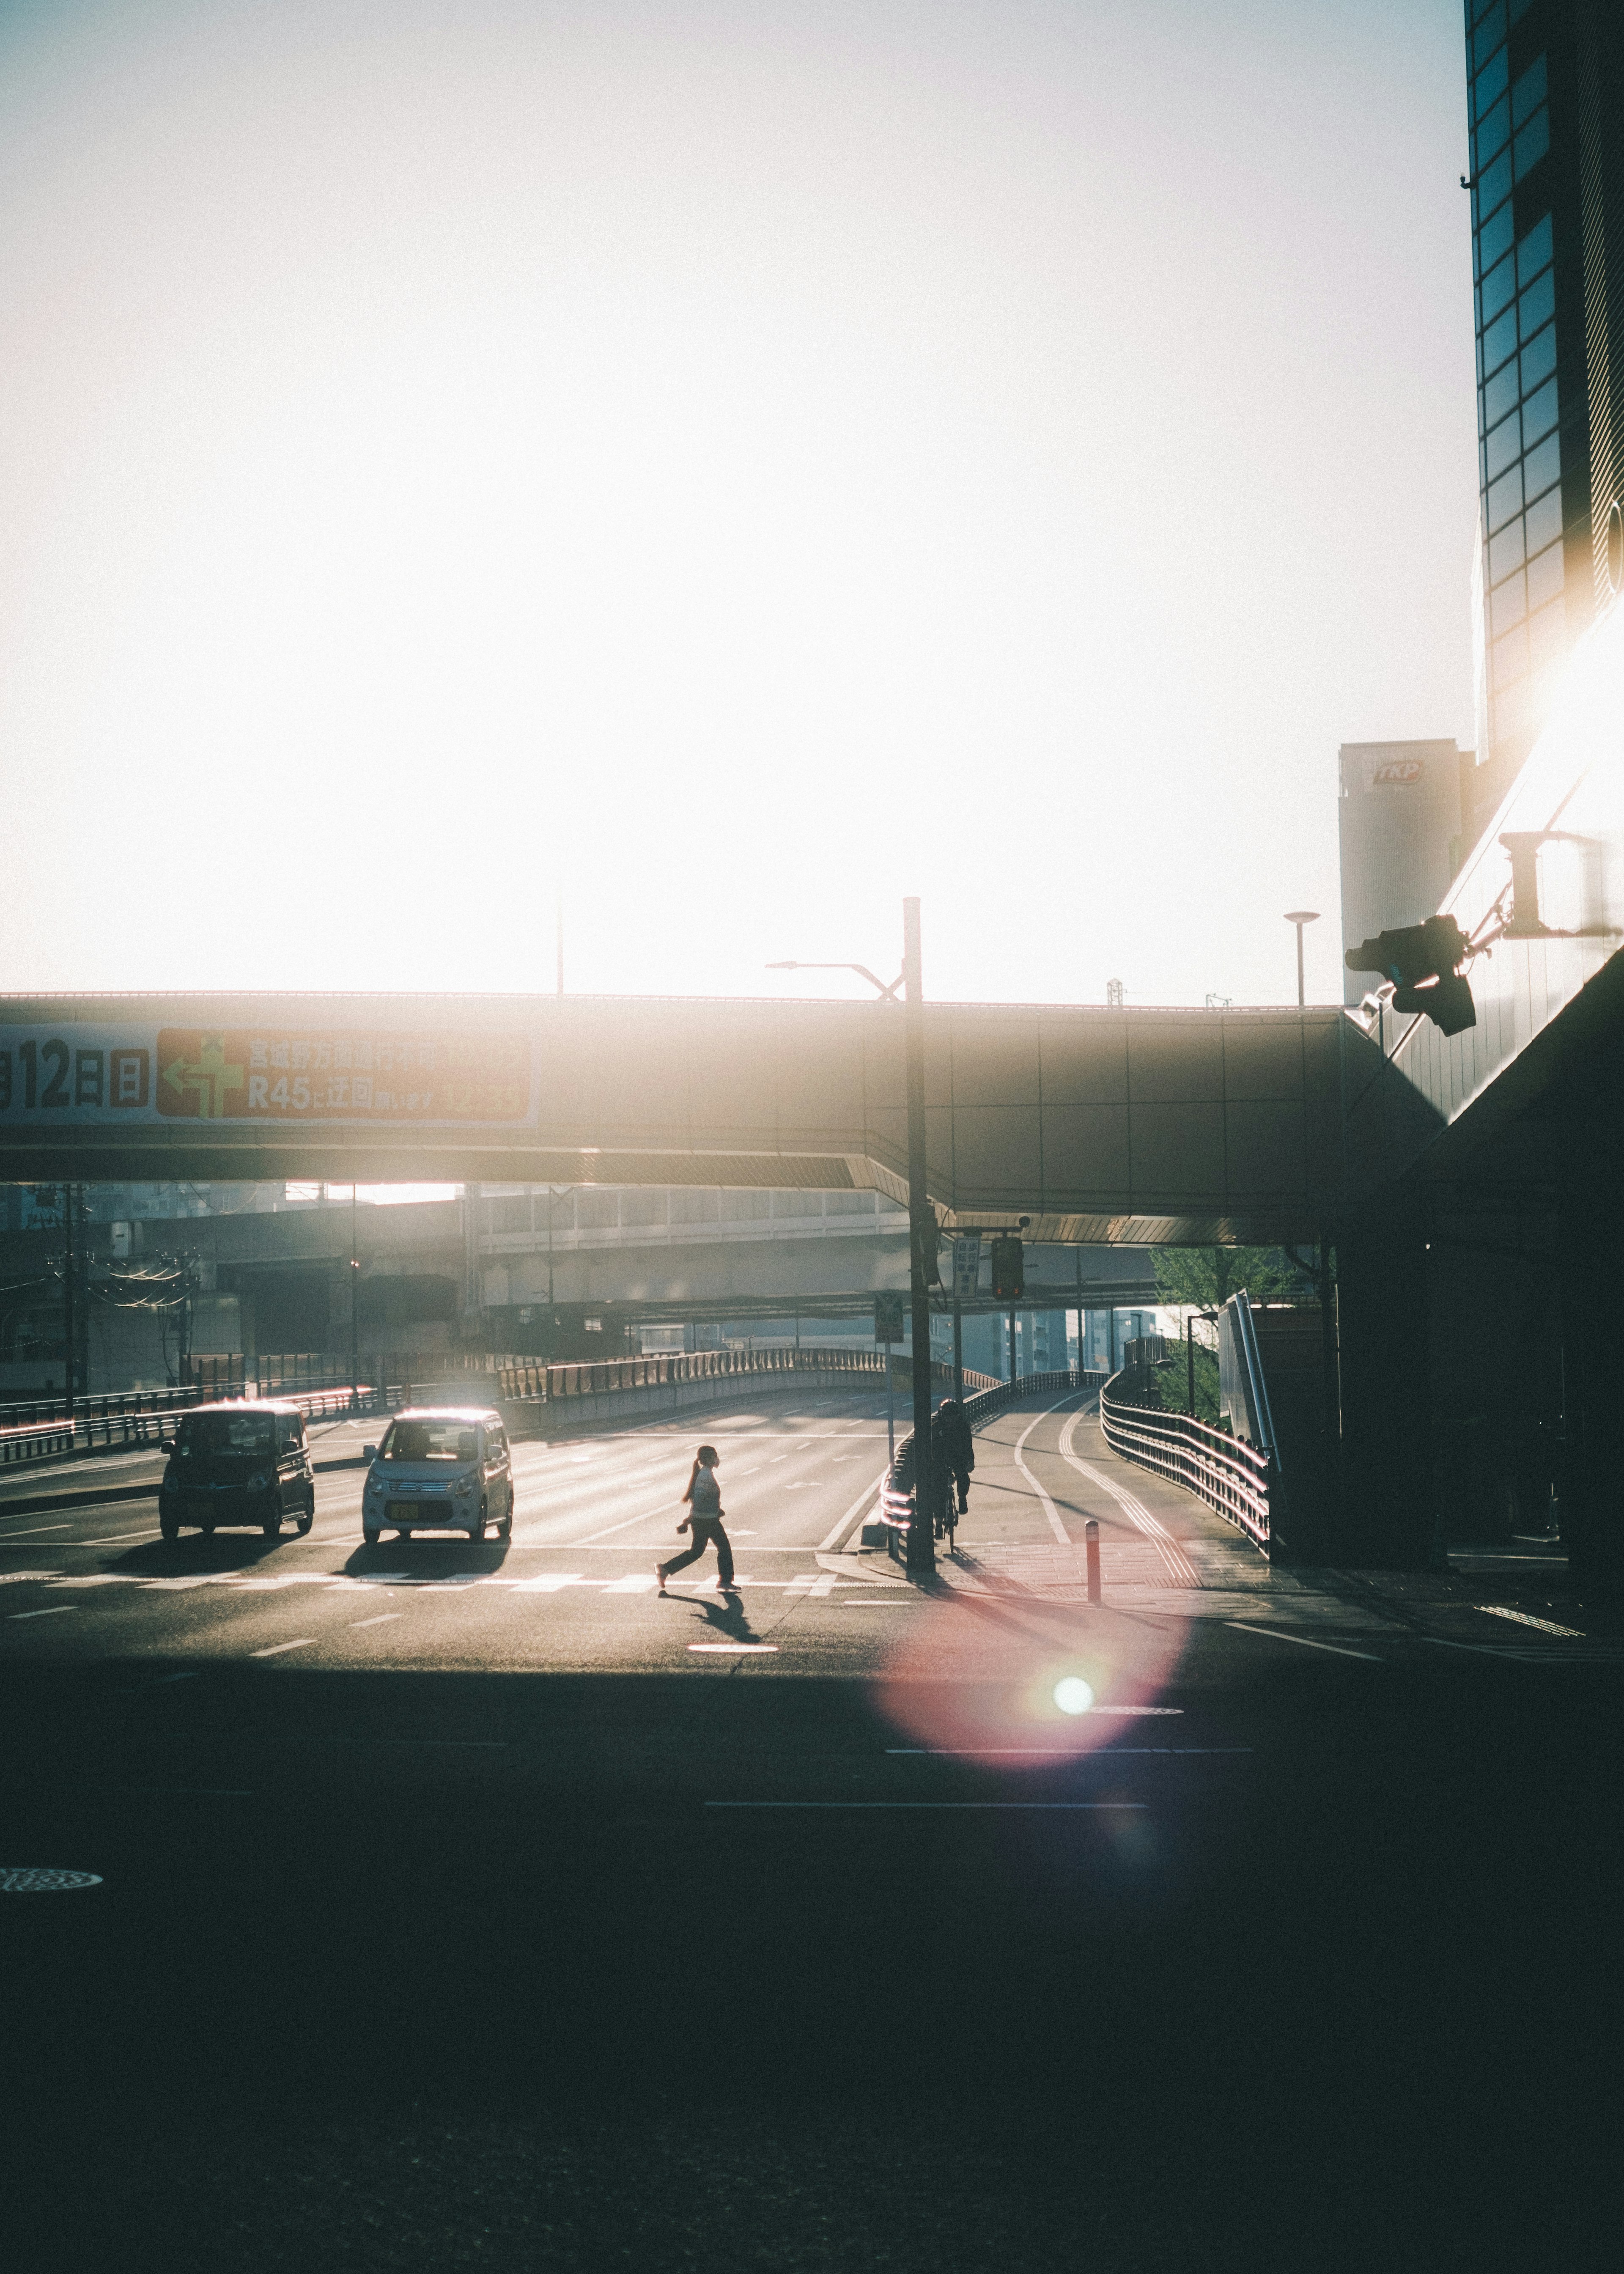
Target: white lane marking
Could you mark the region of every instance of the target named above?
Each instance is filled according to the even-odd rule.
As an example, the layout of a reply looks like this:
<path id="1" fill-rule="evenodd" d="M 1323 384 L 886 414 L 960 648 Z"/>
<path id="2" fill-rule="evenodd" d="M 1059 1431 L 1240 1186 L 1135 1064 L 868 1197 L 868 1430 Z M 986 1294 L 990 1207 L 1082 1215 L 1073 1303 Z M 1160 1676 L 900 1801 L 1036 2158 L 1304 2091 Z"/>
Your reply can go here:
<path id="1" fill-rule="evenodd" d="M 688 1648 L 691 1653 L 712 1654 L 777 1654 L 778 1646 L 760 1644 L 707 1643 L 688 1644 Z"/>
<path id="2" fill-rule="evenodd" d="M 833 1574 L 816 1572 L 799 1574 L 782 1583 L 785 1591 L 808 1598 L 831 1596 L 840 1583 Z"/>
<path id="3" fill-rule="evenodd" d="M 47 1571 L 20 1571 L 0 1573 L 0 1585 L 29 1583 L 56 1579 L 64 1576 L 57 1570 Z"/>
<path id="4" fill-rule="evenodd" d="M 1131 1493 L 1103 1472 L 1078 1458 L 1073 1449 L 1075 1427 L 1083 1415 L 1080 1408 L 1062 1433 L 1059 1449 L 1063 1457 L 1078 1473 L 1116 1501 L 1137 1530 L 1151 1540 L 1170 1577 L 1179 1584 L 1199 1588 L 1201 1576 L 1166 1527 Z"/>
<path id="5" fill-rule="evenodd" d="M 1168 1756 L 1252 1754 L 1253 1747 L 1226 1747 L 1222 1748 L 1113 1746 L 1102 1752 L 1078 1752 L 1075 1749 L 1049 1747 L 1013 1748 L 913 1749 L 886 1748 L 888 1757 L 1001 1758 L 1005 1757 L 1052 1758 L 1065 1762 L 1106 1761 L 1123 1756 Z"/>
<path id="6" fill-rule="evenodd" d="M 6 1532 L 4 1536 L 6 1540 L 33 1537 L 52 1532 L 56 1532 L 71 1528 L 65 1522 Z"/>
<path id="7" fill-rule="evenodd" d="M 628 1575 L 601 1587 L 601 1593 L 614 1595 L 628 1595 L 649 1593 L 656 1589 L 658 1583 L 654 1573 Z"/>
<path id="8" fill-rule="evenodd" d="M 589 1535 L 583 1540 L 568 1542 L 568 1550 L 572 1552 L 581 1547 L 603 1540 L 639 1523 L 670 1517 L 672 1510 L 665 1507 L 650 1511 L 645 1511 Z"/>
<path id="9" fill-rule="evenodd" d="M 113 1544 L 124 1544 L 136 1540 L 155 1539 L 162 1535 L 156 1530 L 124 1535 L 117 1535 L 91 1540 L 71 1543 L 76 1546 L 87 1547 Z"/>
<path id="10" fill-rule="evenodd" d="M 404 1615 L 401 1614 L 382 1614 L 359 1622 L 350 1623 L 350 1630 L 357 1630 L 402 1618 Z"/>
<path id="11" fill-rule="evenodd" d="M 1544 1632 L 1567 1638 L 1585 1638 L 1583 1631 L 1502 1606 L 1479 1605 L 1473 1607 L 1481 1612 L 1520 1623 Z"/>
<path id="12" fill-rule="evenodd" d="M 315 1641 L 315 1638 L 302 1638 L 282 1643 L 249 1653 L 254 1659 L 264 1659 L 301 1647 L 309 1646 Z"/>
<path id="13" fill-rule="evenodd" d="M 1327 1644 L 1284 1630 L 1243 1622 L 1227 1621 L 1227 1624 L 1235 1629 L 1293 1643 L 1327 1652 L 1380 1663 L 1387 1662 L 1377 1654 Z"/>
<path id="14" fill-rule="evenodd" d="M 582 1575 L 570 1573 L 547 1573 L 528 1580 L 515 1583 L 513 1592 L 554 1593 L 572 1585 L 590 1584 Z"/>
<path id="15" fill-rule="evenodd" d="M 1067 1402 L 1063 1398 L 1036 1415 L 1017 1442 L 1013 1453 L 1014 1465 L 1041 1500 L 1053 1532 L 1061 1544 L 1070 1546 L 1074 1544 L 1061 1520 L 1052 1498 L 1028 1467 L 1022 1457 L 1026 1444 L 1039 1424 Z M 1075 1391 L 1067 1393 L 1067 1397 L 1077 1395 Z"/>
<path id="16" fill-rule="evenodd" d="M 707 1809 L 846 1810 L 921 1810 L 1075 1811 L 1091 1812 L 1145 1811 L 1147 1803 L 1003 1801 L 834 1800 L 831 1801 L 765 1800 L 758 1801 L 706 1801 Z"/>
<path id="17" fill-rule="evenodd" d="M 60 1615 L 75 1610 L 80 1607 L 75 1606 L 58 1606 L 9 1615 L 15 1620 L 30 1619 L 44 1616 Z"/>
<path id="18" fill-rule="evenodd" d="M 872 1482 L 866 1487 L 814 1552 L 821 1553 L 835 1551 L 839 1547 L 859 1517 L 882 1486 L 889 1471 L 888 1466 L 880 1471 Z"/>

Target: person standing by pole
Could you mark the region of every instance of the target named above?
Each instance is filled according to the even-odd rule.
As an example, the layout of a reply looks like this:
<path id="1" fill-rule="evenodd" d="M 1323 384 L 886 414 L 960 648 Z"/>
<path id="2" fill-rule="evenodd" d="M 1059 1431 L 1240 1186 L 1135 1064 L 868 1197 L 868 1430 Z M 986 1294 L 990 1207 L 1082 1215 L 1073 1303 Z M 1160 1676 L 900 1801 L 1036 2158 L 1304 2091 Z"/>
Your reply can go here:
<path id="1" fill-rule="evenodd" d="M 735 1593 L 733 1551 L 723 1525 L 724 1513 L 716 1472 L 720 1458 L 715 1448 L 704 1443 L 698 1448 L 687 1488 L 681 1497 L 690 1511 L 677 1525 L 680 1533 L 692 1530 L 693 1544 L 682 1555 L 656 1565 L 659 1594 L 665 1595 L 667 1577 L 703 1557 L 708 1547 L 714 1543 L 718 1551 L 719 1584 L 724 1593 Z"/>

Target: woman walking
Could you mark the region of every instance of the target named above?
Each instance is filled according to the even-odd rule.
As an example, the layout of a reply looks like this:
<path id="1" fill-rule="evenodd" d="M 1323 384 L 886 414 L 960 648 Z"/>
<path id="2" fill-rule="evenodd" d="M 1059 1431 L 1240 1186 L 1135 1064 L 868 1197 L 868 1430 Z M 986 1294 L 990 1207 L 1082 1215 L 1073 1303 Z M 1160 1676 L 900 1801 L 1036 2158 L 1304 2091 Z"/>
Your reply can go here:
<path id="1" fill-rule="evenodd" d="M 735 1593 L 732 1549 L 723 1525 L 724 1513 L 716 1472 L 719 1457 L 714 1446 L 700 1445 L 683 1498 L 690 1511 L 678 1525 L 679 1534 L 692 1529 L 694 1544 L 681 1555 L 657 1565 L 659 1594 L 665 1595 L 667 1577 L 701 1558 L 712 1542 L 718 1550 L 720 1586 L 725 1593 Z"/>

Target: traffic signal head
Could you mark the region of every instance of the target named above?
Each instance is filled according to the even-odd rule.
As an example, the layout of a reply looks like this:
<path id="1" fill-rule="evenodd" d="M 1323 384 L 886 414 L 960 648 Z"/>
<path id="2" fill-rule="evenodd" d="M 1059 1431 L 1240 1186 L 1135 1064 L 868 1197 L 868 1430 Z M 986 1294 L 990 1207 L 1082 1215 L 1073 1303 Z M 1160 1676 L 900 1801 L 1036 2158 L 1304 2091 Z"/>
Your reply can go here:
<path id="1" fill-rule="evenodd" d="M 1016 1235 L 999 1235 L 990 1242 L 992 1291 L 1000 1299 L 1019 1300 L 1024 1294 L 1024 1254 L 1022 1240 Z"/>
<path id="2" fill-rule="evenodd" d="M 1346 953 L 1345 964 L 1352 972 L 1378 972 L 1395 985 L 1394 1007 L 1400 1012 L 1427 1016 L 1448 1036 L 1476 1026 L 1476 1013 L 1469 984 L 1458 969 L 1469 953 L 1470 943 L 1453 916 L 1434 915 L 1417 925 L 1385 930 Z"/>

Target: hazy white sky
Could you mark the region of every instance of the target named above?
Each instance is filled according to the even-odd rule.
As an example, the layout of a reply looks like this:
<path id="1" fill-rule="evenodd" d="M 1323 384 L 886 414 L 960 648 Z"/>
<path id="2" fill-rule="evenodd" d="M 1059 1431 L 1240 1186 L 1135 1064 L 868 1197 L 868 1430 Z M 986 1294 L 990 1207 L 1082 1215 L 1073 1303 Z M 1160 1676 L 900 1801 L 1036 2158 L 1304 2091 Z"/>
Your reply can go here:
<path id="1" fill-rule="evenodd" d="M 904 892 L 923 896 L 927 990 L 939 997 L 1099 1001 L 1115 975 L 1135 1001 L 1286 1000 L 1295 990 L 1288 907 L 1312 906 L 1310 993 L 1336 1000 L 1335 748 L 1340 740 L 1471 734 L 1468 582 L 1476 499 L 1462 42 L 1457 0 L 114 0 L 0 4 L 0 757 L 5 777 L 0 986 L 550 987 L 554 877 L 564 877 L 569 986 L 590 991 L 840 991 L 763 970 L 777 957 L 856 957 L 892 975 Z"/>

